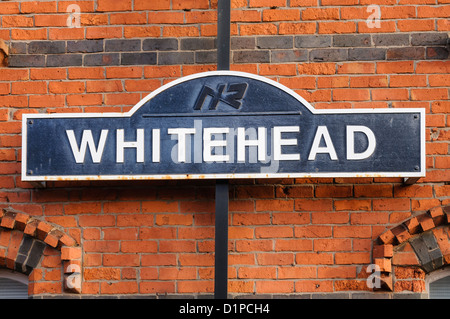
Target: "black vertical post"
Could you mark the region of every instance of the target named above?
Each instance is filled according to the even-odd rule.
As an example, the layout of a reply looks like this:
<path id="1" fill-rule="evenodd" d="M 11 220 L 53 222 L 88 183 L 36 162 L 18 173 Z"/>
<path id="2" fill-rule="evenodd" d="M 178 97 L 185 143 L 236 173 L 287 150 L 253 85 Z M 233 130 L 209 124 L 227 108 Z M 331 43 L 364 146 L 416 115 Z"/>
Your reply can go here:
<path id="1" fill-rule="evenodd" d="M 216 180 L 215 215 L 215 271 L 214 294 L 215 299 L 227 299 L 228 289 L 228 218 L 229 186 L 227 180 Z M 217 51 L 217 70 L 230 70 L 230 15 L 231 7 L 230 0 L 218 0 L 218 22 Z"/>
<path id="2" fill-rule="evenodd" d="M 217 70 L 230 70 L 230 21 L 231 7 L 230 0 L 218 0 L 218 19 L 217 42 Z"/>

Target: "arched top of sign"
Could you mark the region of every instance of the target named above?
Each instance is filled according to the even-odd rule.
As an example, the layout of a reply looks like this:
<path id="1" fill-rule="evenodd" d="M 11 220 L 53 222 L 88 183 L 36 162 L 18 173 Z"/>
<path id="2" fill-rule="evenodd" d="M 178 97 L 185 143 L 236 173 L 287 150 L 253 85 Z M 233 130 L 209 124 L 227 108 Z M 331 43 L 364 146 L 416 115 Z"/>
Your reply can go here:
<path id="1" fill-rule="evenodd" d="M 154 91 L 143 99 L 128 112 L 128 116 L 140 112 L 146 112 L 150 114 L 173 114 L 180 115 L 184 113 L 190 113 L 196 116 L 209 115 L 223 115 L 230 116 L 230 114 L 241 115 L 248 115 L 252 113 L 258 113 L 277 114 L 281 112 L 286 113 L 299 114 L 305 111 L 314 112 L 314 108 L 304 99 L 292 90 L 279 83 L 264 77 L 242 72 L 230 71 L 211 71 L 187 76 L 171 82 Z"/>
<path id="2" fill-rule="evenodd" d="M 356 109 L 316 110 L 307 101 L 290 89 L 270 79 L 247 73 L 231 71 L 215 71 L 191 75 L 170 82 L 145 97 L 129 111 L 124 113 L 24 114 L 22 126 L 22 179 L 31 181 L 62 180 L 171 179 L 214 178 L 331 177 L 384 176 L 397 177 L 416 177 L 425 175 L 425 111 L 421 109 Z"/>

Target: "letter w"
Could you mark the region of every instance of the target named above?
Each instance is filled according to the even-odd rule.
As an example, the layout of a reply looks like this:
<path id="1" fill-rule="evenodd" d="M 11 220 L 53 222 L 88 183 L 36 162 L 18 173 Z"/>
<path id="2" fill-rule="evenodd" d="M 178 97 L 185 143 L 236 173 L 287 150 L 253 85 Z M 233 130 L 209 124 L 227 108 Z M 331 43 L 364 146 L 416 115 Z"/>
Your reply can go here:
<path id="1" fill-rule="evenodd" d="M 92 135 L 92 130 L 83 130 L 83 132 L 80 146 L 79 148 L 73 130 L 65 130 L 68 137 L 73 154 L 75 158 L 76 163 L 84 163 L 86 150 L 88 146 L 94 163 L 100 163 L 104 149 L 108 132 L 108 130 L 102 130 L 101 133 L 99 142 L 97 148 Z"/>

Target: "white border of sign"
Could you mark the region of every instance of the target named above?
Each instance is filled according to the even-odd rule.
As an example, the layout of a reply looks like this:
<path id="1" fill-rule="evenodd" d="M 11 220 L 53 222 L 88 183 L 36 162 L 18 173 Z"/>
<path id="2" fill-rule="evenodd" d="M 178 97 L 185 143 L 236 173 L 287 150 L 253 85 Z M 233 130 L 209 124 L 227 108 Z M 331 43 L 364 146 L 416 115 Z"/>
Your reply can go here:
<path id="1" fill-rule="evenodd" d="M 264 77 L 248 73 L 233 71 L 211 71 L 191 75 L 180 78 L 162 86 L 145 97 L 134 106 L 130 111 L 122 113 L 76 113 L 28 114 L 23 114 L 22 123 L 22 181 L 74 181 L 97 180 L 151 180 L 174 179 L 222 179 L 267 178 L 288 178 L 353 177 L 424 177 L 426 172 L 425 143 L 425 109 L 421 108 L 416 108 L 394 109 L 390 108 L 378 109 L 322 109 L 318 110 L 311 106 L 307 101 L 292 90 L 279 83 Z M 130 117 L 144 104 L 163 91 L 168 89 L 173 86 L 193 79 L 219 75 L 226 75 L 250 78 L 272 85 L 289 94 L 302 103 L 312 114 L 338 114 L 391 113 L 420 113 L 421 127 L 421 166 L 419 171 L 415 172 L 383 172 L 369 173 L 363 172 L 341 173 L 336 172 L 330 173 L 265 173 L 247 174 L 243 173 L 235 174 L 185 174 L 163 175 L 94 175 L 72 176 L 27 176 L 26 172 L 27 146 L 27 121 L 34 118 L 80 118 L 101 117 L 105 118 L 122 117 Z"/>

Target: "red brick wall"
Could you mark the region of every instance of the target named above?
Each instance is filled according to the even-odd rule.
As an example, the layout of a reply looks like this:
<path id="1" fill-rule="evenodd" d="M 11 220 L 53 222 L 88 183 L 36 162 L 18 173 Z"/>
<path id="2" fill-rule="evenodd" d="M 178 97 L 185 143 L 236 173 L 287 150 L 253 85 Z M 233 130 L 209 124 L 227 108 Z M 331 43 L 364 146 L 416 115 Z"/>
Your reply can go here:
<path id="1" fill-rule="evenodd" d="M 65 278 L 77 271 L 67 271 L 68 258 L 61 254 L 65 246 L 81 248 L 81 258 L 74 258 L 81 267 L 82 288 L 74 291 L 88 295 L 168 294 L 191 295 L 214 293 L 214 181 L 50 182 L 43 188 L 21 181 L 21 115 L 27 113 L 127 111 L 149 93 L 169 81 L 194 73 L 215 69 L 217 0 L 166 0 L 80 1 L 55 1 L 0 1 L 0 57 L 3 66 L 0 70 L 0 207 L 15 210 L 0 225 L 0 264 L 5 268 L 25 267 L 27 261 L 17 262 L 20 256 L 35 256 L 25 249 L 24 237 L 47 243 L 40 262 L 31 268 L 29 293 L 34 296 L 69 293 L 64 287 Z M 394 237 L 391 242 L 382 242 L 378 237 L 402 223 L 433 208 L 450 206 L 450 159 L 449 152 L 450 122 L 448 41 L 450 6 L 447 0 L 289 0 L 232 0 L 232 69 L 266 76 L 291 88 L 317 108 L 424 108 L 426 112 L 426 176 L 413 185 L 405 186 L 400 178 L 338 178 L 259 180 L 237 180 L 230 183 L 229 251 L 229 291 L 233 296 L 328 293 L 348 297 L 358 293 L 379 293 L 388 298 L 394 293 L 426 292 L 425 285 L 410 283 L 423 277 L 420 262 L 406 258 L 414 245 Z M 380 255 L 396 266 L 397 271 L 382 271 L 393 280 L 377 292 L 368 288 L 366 267 L 380 256 L 372 250 L 380 244 L 393 245 L 391 256 Z M 412 235 L 411 239 L 433 228 L 446 266 L 449 262 L 448 216 Z M 39 235 L 10 223 L 18 213 L 52 227 Z M 80 27 L 68 28 L 66 8 L 73 3 L 80 7 Z M 374 3 L 380 11 L 380 28 L 371 28 L 367 21 L 374 12 L 367 9 Z M 61 241 L 63 234 L 76 240 L 76 244 Z"/>

